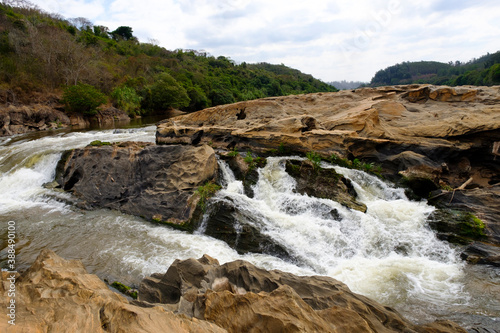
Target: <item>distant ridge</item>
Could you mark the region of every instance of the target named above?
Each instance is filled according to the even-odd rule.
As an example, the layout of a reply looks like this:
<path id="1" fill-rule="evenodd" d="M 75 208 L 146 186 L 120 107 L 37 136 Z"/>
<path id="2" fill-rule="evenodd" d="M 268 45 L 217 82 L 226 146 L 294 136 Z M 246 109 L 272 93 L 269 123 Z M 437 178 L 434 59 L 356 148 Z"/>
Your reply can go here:
<path id="1" fill-rule="evenodd" d="M 458 61 L 445 63 L 432 61 L 405 62 L 391 66 L 377 72 L 370 82 L 370 86 L 378 86 L 408 84 L 416 83 L 420 84 L 451 85 L 449 86 L 465 85 L 488 86 L 500 84 L 500 51 L 492 54 L 489 53 L 479 58 L 475 58 L 465 63 Z"/>

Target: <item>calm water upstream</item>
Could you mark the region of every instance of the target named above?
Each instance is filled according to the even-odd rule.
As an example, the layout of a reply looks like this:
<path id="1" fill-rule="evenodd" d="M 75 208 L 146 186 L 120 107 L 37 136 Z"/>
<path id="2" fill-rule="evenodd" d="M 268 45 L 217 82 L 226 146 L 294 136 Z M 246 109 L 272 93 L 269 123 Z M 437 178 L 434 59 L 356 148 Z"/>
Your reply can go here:
<path id="1" fill-rule="evenodd" d="M 156 126 L 129 129 L 74 132 L 41 133 L 0 139 L 0 265 L 6 267 L 7 221 L 15 221 L 18 235 L 17 244 L 19 269 L 28 268 L 42 248 L 50 248 L 66 259 L 81 259 L 89 271 L 104 279 L 137 286 L 143 276 L 156 272 L 164 272 L 175 259 L 200 258 L 205 252 L 222 263 L 242 258 L 266 269 L 279 269 L 301 275 L 327 275 L 343 281 L 354 291 L 375 299 L 383 304 L 394 307 L 408 318 L 420 322 L 449 318 L 467 327 L 477 324 L 493 330 L 500 326 L 500 270 L 487 266 L 469 266 L 459 259 L 459 250 L 437 239 L 425 222 L 434 209 L 425 203 L 408 200 L 401 189 L 397 189 L 363 172 L 335 167 L 336 171 L 351 179 L 360 199 L 368 208 L 367 213 L 352 211 L 333 201 L 310 197 L 294 193 L 295 182 L 284 170 L 283 158 L 269 158 L 267 166 L 259 170 L 260 178 L 254 189 L 255 198 L 245 196 L 241 184 L 224 163 L 220 162 L 224 187 L 213 200 L 227 201 L 237 205 L 240 212 L 237 223 L 253 225 L 289 251 L 295 258 L 293 263 L 268 255 L 253 254 L 239 255 L 223 242 L 204 235 L 202 227 L 192 235 L 150 223 L 140 218 L 109 210 L 86 211 L 75 207 L 73 195 L 42 187 L 54 179 L 56 165 L 63 151 L 84 146 L 95 140 L 108 141 L 154 141 Z M 338 211 L 335 218 L 330 214 L 332 210 Z"/>

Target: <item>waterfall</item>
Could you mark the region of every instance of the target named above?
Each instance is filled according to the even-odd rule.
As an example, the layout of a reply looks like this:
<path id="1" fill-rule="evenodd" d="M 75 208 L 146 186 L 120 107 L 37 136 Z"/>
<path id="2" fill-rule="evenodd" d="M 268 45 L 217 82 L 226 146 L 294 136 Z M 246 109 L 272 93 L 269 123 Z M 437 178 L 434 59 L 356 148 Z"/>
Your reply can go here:
<path id="1" fill-rule="evenodd" d="M 394 307 L 409 318 L 420 322 L 460 313 L 460 319 L 469 315 L 471 323 L 480 315 L 496 318 L 500 316 L 497 293 L 485 293 L 482 289 L 495 290 L 500 284 L 500 274 L 493 270 L 464 264 L 453 247 L 438 240 L 425 222 L 433 208 L 425 203 L 407 200 L 404 191 L 363 172 L 325 164 L 321 166 L 334 169 L 351 180 L 360 201 L 367 206 L 367 213 L 351 210 L 334 201 L 295 193 L 296 181 L 285 172 L 284 161 L 299 157 L 269 158 L 266 167 L 258 169 L 258 181 L 253 187 L 254 196 L 250 198 L 225 162 L 219 161 L 223 188 L 212 200 L 226 200 L 238 208 L 237 228 L 249 223 L 289 253 L 293 260 L 286 261 L 271 255 L 251 253 L 240 255 L 225 243 L 203 234 L 203 227 L 192 235 L 109 209 L 83 210 L 74 205 L 75 199 L 71 194 L 43 187 L 45 183 L 53 180 L 57 163 L 63 151 L 83 147 L 95 140 L 114 142 L 121 141 L 155 141 L 155 126 L 130 130 L 74 132 L 37 137 L 26 135 L 0 139 L 0 266 L 4 268 L 7 251 L 7 235 L 5 225 L 10 221 L 16 221 L 17 239 L 17 259 L 20 270 L 27 268 L 43 248 L 50 248 L 66 259 L 81 259 L 89 271 L 111 281 L 117 280 L 134 286 L 145 276 L 157 272 L 164 272 L 175 259 L 199 258 L 206 253 L 222 263 L 242 258 L 264 269 L 277 269 L 299 275 L 327 275 L 346 283 L 352 290 Z"/>
<path id="2" fill-rule="evenodd" d="M 354 291 L 374 298 L 384 303 L 397 304 L 413 300 L 430 301 L 443 306 L 448 303 L 458 304 L 468 302 L 468 296 L 462 292 L 463 265 L 454 249 L 436 238 L 434 234 L 426 225 L 426 219 L 435 209 L 423 202 L 409 201 L 402 189 L 394 188 L 375 177 L 364 172 L 328 165 L 322 166 L 332 168 L 352 181 L 360 201 L 368 207 L 366 213 L 348 209 L 335 201 L 307 196 L 295 192 L 296 181 L 285 171 L 284 160 L 297 158 L 282 158 L 272 157 L 267 159 L 267 165 L 259 171 L 259 180 L 253 188 L 255 195 L 251 198 L 243 194 L 241 182 L 237 180 L 224 162 L 220 162 L 223 171 L 225 188 L 219 192 L 217 200 L 230 200 L 238 209 L 238 223 L 251 224 L 284 248 L 293 256 L 297 265 L 314 274 L 328 275 L 344 282 Z"/>

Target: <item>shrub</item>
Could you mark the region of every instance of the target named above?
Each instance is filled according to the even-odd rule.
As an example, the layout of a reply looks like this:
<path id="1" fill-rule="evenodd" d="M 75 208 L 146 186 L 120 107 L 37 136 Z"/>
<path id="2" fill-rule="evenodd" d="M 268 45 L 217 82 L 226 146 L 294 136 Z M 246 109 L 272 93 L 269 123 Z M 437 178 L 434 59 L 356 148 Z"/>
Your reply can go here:
<path id="1" fill-rule="evenodd" d="M 102 104 L 107 102 L 106 96 L 93 86 L 86 84 L 79 83 L 79 84 L 72 86 L 67 87 L 64 91 L 63 96 L 63 102 L 65 103 L 68 110 L 81 113 L 85 115 L 93 115 L 97 114 L 97 107 Z"/>
<path id="2" fill-rule="evenodd" d="M 134 88 L 124 86 L 115 88 L 111 94 L 114 104 L 120 109 L 132 116 L 140 114 L 140 110 L 142 97 L 139 96 Z"/>
<path id="3" fill-rule="evenodd" d="M 316 170 L 320 169 L 320 164 L 322 159 L 320 154 L 316 152 L 312 151 L 306 154 L 306 156 L 312 163 L 314 169 Z"/>

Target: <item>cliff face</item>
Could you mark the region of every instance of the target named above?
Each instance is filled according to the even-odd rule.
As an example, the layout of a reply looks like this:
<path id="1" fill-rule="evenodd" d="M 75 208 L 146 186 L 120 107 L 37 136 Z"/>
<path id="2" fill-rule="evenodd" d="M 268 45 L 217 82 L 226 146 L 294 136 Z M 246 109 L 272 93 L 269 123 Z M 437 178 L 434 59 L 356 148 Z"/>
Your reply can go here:
<path id="1" fill-rule="evenodd" d="M 333 154 L 342 157 L 380 164 L 385 177 L 394 181 L 404 180 L 419 196 L 432 199 L 434 204 L 441 207 L 463 211 L 472 211 L 485 225 L 484 232 L 479 239 L 492 245 L 485 253 L 484 248 L 473 250 L 481 244 L 473 244 L 471 260 L 500 265 L 498 246 L 500 242 L 500 161 L 500 87 L 459 87 L 453 88 L 442 86 L 411 85 L 390 87 L 366 88 L 349 91 L 269 98 L 216 107 L 179 117 L 169 119 L 158 125 L 157 144 L 174 144 L 178 143 L 196 145 L 209 143 L 213 148 L 248 150 L 259 153 L 268 153 L 280 149 L 290 154 L 314 151 L 327 158 Z M 454 237 L 441 230 L 440 237 L 450 240 Z M 480 261 L 476 253 L 481 253 L 490 259 Z"/>

